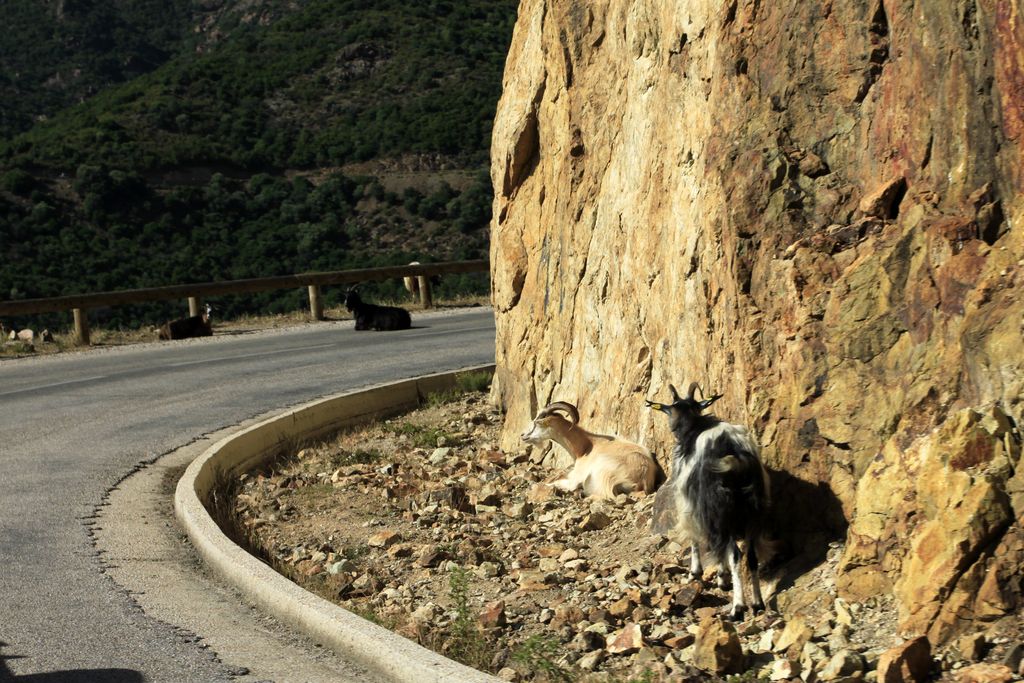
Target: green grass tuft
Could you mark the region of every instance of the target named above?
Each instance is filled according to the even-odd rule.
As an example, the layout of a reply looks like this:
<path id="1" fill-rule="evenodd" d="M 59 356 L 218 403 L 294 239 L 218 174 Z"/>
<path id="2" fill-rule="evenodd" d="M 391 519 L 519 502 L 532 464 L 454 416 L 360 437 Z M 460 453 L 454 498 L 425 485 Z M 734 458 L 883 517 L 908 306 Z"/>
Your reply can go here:
<path id="1" fill-rule="evenodd" d="M 353 451 L 341 449 L 331 454 L 330 462 L 333 467 L 339 467 L 357 464 L 371 464 L 381 460 L 383 456 L 378 450 L 357 448 Z"/>
<path id="2" fill-rule="evenodd" d="M 548 636 L 538 634 L 529 637 L 513 651 L 511 658 L 526 670 L 537 673 L 543 680 L 556 683 L 572 683 L 574 677 L 570 671 L 557 661 L 562 657 L 561 649 L 557 641 Z"/>
<path id="3" fill-rule="evenodd" d="M 466 393 L 482 393 L 488 391 L 492 382 L 493 374 L 489 371 L 471 371 L 456 375 L 456 383 L 459 389 Z"/>
<path id="4" fill-rule="evenodd" d="M 458 661 L 478 669 L 484 669 L 489 663 L 489 646 L 478 626 L 478 615 L 469 605 L 469 581 L 470 573 L 466 568 L 452 564 L 449 577 L 449 597 L 452 603 L 455 615 L 450 628 L 450 637 L 446 645 L 446 654 Z"/>
<path id="5" fill-rule="evenodd" d="M 444 438 L 448 445 L 457 445 L 458 440 L 442 429 L 434 427 L 418 425 L 407 422 L 402 422 L 388 427 L 393 434 L 408 436 L 413 445 L 420 448 L 437 448 L 439 439 Z"/>

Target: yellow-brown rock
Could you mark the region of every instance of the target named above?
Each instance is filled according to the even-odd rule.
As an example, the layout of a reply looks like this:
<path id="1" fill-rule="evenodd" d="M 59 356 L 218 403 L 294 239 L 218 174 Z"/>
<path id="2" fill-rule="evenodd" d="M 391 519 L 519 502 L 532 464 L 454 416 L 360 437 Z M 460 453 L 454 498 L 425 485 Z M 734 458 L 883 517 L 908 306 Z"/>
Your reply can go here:
<path id="1" fill-rule="evenodd" d="M 864 599 L 881 591 L 894 590 L 900 606 L 900 628 L 909 633 L 927 633 L 933 642 L 943 642 L 962 631 L 971 618 L 1009 615 L 1018 593 L 1011 588 L 1005 597 L 994 584 L 1006 557 L 1012 566 L 1021 566 L 1009 547 L 993 556 L 991 546 L 1011 525 L 1014 519 L 1006 484 L 1013 462 L 1019 461 L 1020 451 L 1010 423 L 1000 410 L 992 407 L 987 415 L 967 408 L 949 416 L 943 425 L 904 448 L 892 438 L 870 465 L 858 488 L 856 515 L 850 527 L 839 588 L 852 599 Z M 983 602 L 978 595 L 987 573 L 990 578 Z M 1019 534 L 1007 535 L 1008 543 Z"/>
<path id="2" fill-rule="evenodd" d="M 933 665 L 931 657 L 931 646 L 927 639 L 922 636 L 905 642 L 888 650 L 881 655 L 877 667 L 877 680 L 881 683 L 920 683 L 928 679 Z"/>
<path id="3" fill-rule="evenodd" d="M 796 616 L 788 621 L 772 647 L 773 651 L 784 654 L 791 659 L 798 659 L 803 648 L 812 639 L 813 629 L 802 617 Z"/>
<path id="4" fill-rule="evenodd" d="M 502 447 L 518 448 L 518 434 L 539 407 L 554 399 L 574 402 L 588 428 L 639 439 L 666 464 L 671 440 L 663 420 L 643 407 L 643 400 L 694 380 L 723 396 L 716 413 L 752 427 L 772 468 L 777 532 L 785 538 L 817 532 L 849 537 L 839 586 L 851 599 L 885 589 L 897 595 L 903 631 L 929 635 L 937 646 L 975 619 L 995 620 L 1020 605 L 1020 586 L 1000 579 L 1021 574 L 1020 551 L 995 552 L 1003 541 L 1019 549 L 1024 483 L 1019 465 L 1024 375 L 1024 29 L 1022 0 L 958 0 L 926 12 L 910 2 L 871 0 L 834 2 L 522 0 L 492 138 L 492 177 L 495 193 L 491 256 L 498 364 L 494 393 L 508 414 Z"/>
<path id="5" fill-rule="evenodd" d="M 741 642 L 732 623 L 716 617 L 702 619 L 699 625 L 694 644 L 693 665 L 704 671 L 720 675 L 741 672 L 744 668 L 744 655 Z"/>
<path id="6" fill-rule="evenodd" d="M 954 680 L 958 683 L 1009 683 L 1016 678 L 1013 673 L 1009 668 L 1003 665 L 993 664 L 974 664 L 955 673 Z"/>

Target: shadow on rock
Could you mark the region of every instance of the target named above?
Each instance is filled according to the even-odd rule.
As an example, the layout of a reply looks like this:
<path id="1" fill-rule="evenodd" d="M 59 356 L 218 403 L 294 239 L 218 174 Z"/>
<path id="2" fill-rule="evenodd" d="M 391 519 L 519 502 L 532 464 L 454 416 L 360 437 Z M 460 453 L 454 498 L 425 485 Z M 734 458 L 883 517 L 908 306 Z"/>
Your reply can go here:
<path id="1" fill-rule="evenodd" d="M 777 592 L 793 586 L 797 578 L 825 561 L 830 543 L 845 540 L 848 525 L 840 501 L 827 484 L 810 482 L 800 479 L 785 471 L 769 469 L 772 495 L 772 508 L 768 528 L 768 535 L 773 551 L 765 567 L 765 573 L 778 577 Z"/>

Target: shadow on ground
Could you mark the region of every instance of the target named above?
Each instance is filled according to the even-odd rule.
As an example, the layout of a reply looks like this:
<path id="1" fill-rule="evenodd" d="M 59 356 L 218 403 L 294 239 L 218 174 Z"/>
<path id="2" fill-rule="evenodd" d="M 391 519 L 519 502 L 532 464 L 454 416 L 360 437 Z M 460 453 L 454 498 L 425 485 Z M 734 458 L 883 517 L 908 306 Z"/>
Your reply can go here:
<path id="1" fill-rule="evenodd" d="M 7 665 L 7 661 L 21 659 L 21 656 L 5 654 L 1 650 L 9 644 L 0 641 L 0 683 L 143 683 L 145 677 L 139 672 L 127 669 L 83 669 L 59 671 L 21 675 L 15 675 Z"/>

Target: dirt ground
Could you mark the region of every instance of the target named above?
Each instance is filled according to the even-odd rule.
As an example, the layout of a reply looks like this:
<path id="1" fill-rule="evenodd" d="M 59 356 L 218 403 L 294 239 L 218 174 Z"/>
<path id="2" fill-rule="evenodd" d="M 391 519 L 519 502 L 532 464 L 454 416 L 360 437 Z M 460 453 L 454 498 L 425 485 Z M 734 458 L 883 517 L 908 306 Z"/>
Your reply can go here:
<path id="1" fill-rule="evenodd" d="M 810 567 L 798 559 L 771 560 L 762 583 L 769 609 L 733 625 L 719 618 L 727 611 L 731 592 L 717 588 L 710 568 L 700 580 L 689 576 L 689 552 L 674 541 L 648 533 L 653 496 L 620 496 L 615 502 L 598 502 L 555 490 L 545 483 L 560 473 L 547 468 L 539 448 L 504 454 L 495 447 L 503 418 L 481 392 L 434 398 L 421 410 L 285 454 L 272 472 L 242 477 L 235 498 L 236 519 L 252 547 L 284 574 L 313 592 L 447 655 L 508 680 L 597 681 L 813 680 L 873 681 L 881 654 L 900 643 L 892 597 L 880 596 L 863 604 L 847 604 L 836 596 L 834 577 L 842 546 L 832 542 L 823 561 Z M 973 644 L 930 654 L 928 680 L 1020 680 L 1021 633 L 982 633 Z M 743 654 L 729 659 L 728 647 L 707 645 L 722 628 L 721 643 L 738 641 Z M 985 666 L 997 672 L 997 677 L 976 678 Z"/>

